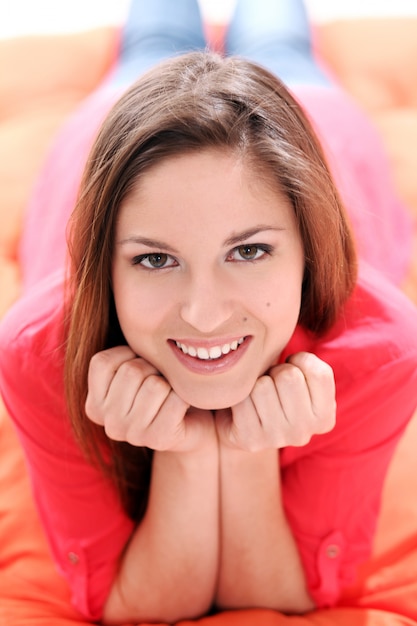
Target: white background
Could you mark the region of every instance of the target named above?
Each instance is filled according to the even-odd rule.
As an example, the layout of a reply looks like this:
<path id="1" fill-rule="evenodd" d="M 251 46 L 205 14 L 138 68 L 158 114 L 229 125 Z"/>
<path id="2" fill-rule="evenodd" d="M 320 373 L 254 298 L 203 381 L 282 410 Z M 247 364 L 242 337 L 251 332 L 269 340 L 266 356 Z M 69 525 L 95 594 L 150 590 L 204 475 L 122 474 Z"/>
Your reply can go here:
<path id="1" fill-rule="evenodd" d="M 97 26 L 122 23 L 127 11 L 129 0 L 0 0 L 0 37 L 9 37 L 23 34 L 65 32 L 88 29 Z M 311 19 L 316 22 L 327 21 L 341 18 L 394 15 L 417 15 L 417 0 L 305 0 Z M 199 0 L 205 14 L 216 22 L 226 19 L 233 7 L 235 0 Z"/>

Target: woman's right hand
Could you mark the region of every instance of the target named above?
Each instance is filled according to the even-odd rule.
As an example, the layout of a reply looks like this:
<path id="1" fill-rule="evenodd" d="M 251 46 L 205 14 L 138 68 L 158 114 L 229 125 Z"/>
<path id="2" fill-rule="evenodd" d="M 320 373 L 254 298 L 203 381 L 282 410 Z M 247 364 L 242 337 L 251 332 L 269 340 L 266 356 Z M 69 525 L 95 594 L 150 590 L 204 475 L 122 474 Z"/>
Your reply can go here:
<path id="1" fill-rule="evenodd" d="M 125 441 L 136 446 L 142 446 L 161 451 L 175 451 L 188 452 L 204 448 L 217 437 L 212 412 L 191 407 L 175 393 L 168 382 L 150 363 L 139 357 L 127 346 L 118 346 L 97 353 L 91 358 L 88 376 L 88 392 L 85 406 L 87 417 L 94 422 L 102 426 L 109 438 L 118 441 Z"/>

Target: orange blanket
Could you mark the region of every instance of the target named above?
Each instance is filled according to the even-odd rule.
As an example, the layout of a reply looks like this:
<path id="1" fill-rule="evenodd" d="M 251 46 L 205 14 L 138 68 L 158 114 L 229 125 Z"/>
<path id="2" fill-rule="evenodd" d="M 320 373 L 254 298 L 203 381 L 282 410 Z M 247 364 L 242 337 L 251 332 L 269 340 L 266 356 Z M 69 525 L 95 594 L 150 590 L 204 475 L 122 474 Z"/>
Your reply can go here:
<path id="1" fill-rule="evenodd" d="M 417 499 L 415 495 L 417 488 L 417 456 L 414 451 L 417 438 L 417 413 L 397 451 L 386 485 L 381 516 L 372 558 L 363 566 L 356 585 L 346 592 L 339 607 L 327 610 L 316 611 L 303 617 L 288 617 L 272 611 L 260 610 L 249 610 L 225 612 L 198 620 L 201 626 L 317 626 L 417 626 Z M 24 461 L 15 432 L 4 408 L 0 408 L 0 626 L 81 626 L 87 624 L 70 605 L 68 589 L 65 582 L 55 570 L 32 499 Z M 192 622 L 180 622 L 184 626 Z"/>

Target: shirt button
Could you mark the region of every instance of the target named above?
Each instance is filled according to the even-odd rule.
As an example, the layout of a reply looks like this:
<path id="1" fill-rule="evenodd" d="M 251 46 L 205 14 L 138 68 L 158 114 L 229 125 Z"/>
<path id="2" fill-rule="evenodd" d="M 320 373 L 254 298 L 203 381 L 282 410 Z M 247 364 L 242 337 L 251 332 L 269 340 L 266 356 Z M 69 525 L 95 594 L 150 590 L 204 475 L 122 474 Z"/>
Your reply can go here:
<path id="1" fill-rule="evenodd" d="M 335 559 L 339 557 L 340 553 L 340 548 L 338 545 L 334 544 L 330 544 L 326 549 L 326 554 L 329 559 Z"/>
<path id="2" fill-rule="evenodd" d="M 69 561 L 72 565 L 75 565 L 79 563 L 79 556 L 74 552 L 69 552 L 67 556 Z"/>

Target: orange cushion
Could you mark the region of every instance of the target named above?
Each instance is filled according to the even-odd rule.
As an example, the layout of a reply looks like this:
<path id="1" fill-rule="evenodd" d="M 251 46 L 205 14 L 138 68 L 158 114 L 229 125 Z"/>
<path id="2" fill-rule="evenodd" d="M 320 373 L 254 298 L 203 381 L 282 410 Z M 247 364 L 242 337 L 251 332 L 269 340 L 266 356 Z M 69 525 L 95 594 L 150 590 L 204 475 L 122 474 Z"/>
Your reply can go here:
<path id="1" fill-rule="evenodd" d="M 417 35 L 417 17 L 393 18 L 348 19 L 318 25 L 315 29 L 315 45 L 319 55 L 341 83 L 369 113 L 380 131 L 392 165 L 394 181 L 403 200 L 417 216 L 417 153 L 415 149 L 417 138 Z"/>
<path id="2" fill-rule="evenodd" d="M 417 484 L 417 457 L 414 452 L 417 435 L 417 415 L 397 450 L 387 481 L 381 517 L 372 559 L 363 567 L 356 586 L 345 593 L 342 607 L 317 611 L 301 617 L 290 617 L 269 610 L 248 610 L 224 612 L 197 621 L 202 626 L 315 626 L 417 626 L 417 528 L 415 522 L 417 515 L 417 502 L 415 495 Z M 68 587 L 55 570 L 33 502 L 23 457 L 15 432 L 4 408 L 0 405 L 0 539 L 0 623 L 23 626 L 88 626 L 70 605 Z M 180 622 L 181 626 L 191 626 L 191 622 Z"/>
<path id="3" fill-rule="evenodd" d="M 414 79 L 417 68 L 417 17 L 411 18 L 389 18 L 347 19 L 318 25 L 315 29 L 317 41 L 316 46 L 319 54 L 345 86 L 370 110 L 394 106 L 417 106 L 417 83 Z"/>
<path id="4" fill-rule="evenodd" d="M 115 28 L 102 28 L 93 31 L 61 36 L 39 36 L 0 40 L 0 65 L 1 69 L 0 98 L 0 255 L 12 260 L 16 258 L 23 216 L 28 197 L 52 137 L 63 121 L 76 106 L 101 80 L 113 61 L 117 52 L 118 32 Z M 0 316 L 14 295 L 5 292 L 8 288 L 3 281 L 0 293 Z"/>

